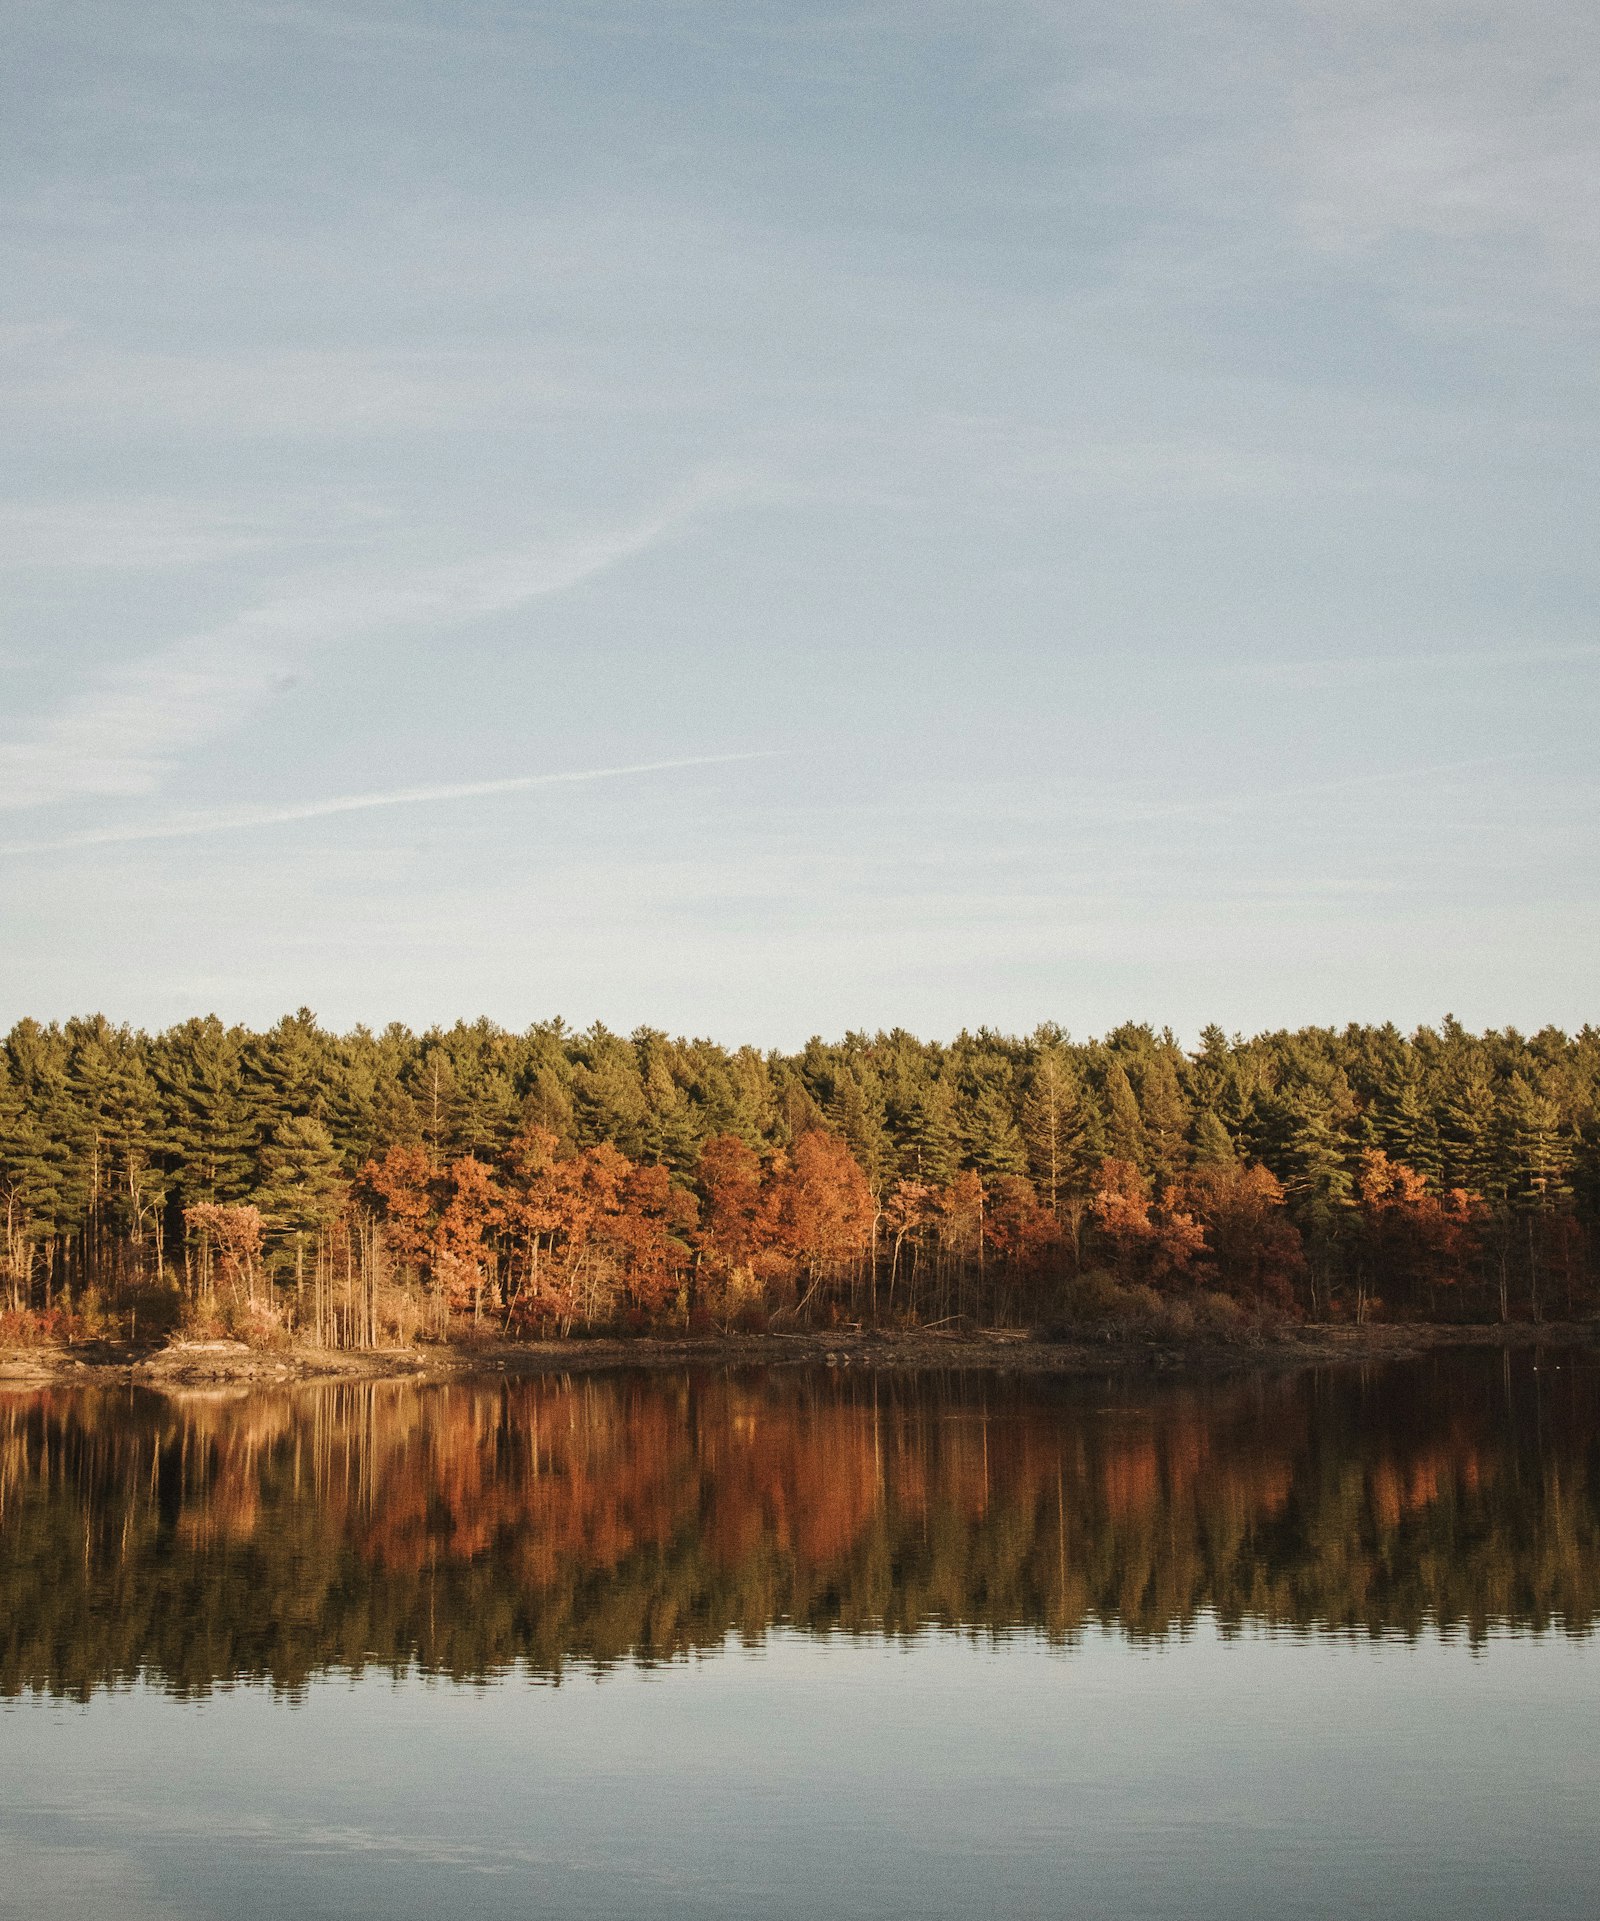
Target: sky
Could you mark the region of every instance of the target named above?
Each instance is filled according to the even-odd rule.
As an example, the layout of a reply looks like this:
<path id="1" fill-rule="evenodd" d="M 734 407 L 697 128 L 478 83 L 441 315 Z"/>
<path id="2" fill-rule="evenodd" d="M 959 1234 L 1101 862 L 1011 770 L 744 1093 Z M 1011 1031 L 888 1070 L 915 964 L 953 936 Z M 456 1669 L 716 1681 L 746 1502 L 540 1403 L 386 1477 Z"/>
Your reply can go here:
<path id="1" fill-rule="evenodd" d="M 1600 15 L 1588 0 L 1079 0 L 139 0 L 10 0 L 0 134 L 0 1021 L 94 1011 L 153 1027 L 205 1010 L 259 1024 L 306 1003 L 329 1025 L 563 1018 L 785 1046 L 846 1029 L 1170 1025 L 1181 1035 L 1361 1019 L 1576 1026 L 1596 1015 L 1600 200 Z"/>

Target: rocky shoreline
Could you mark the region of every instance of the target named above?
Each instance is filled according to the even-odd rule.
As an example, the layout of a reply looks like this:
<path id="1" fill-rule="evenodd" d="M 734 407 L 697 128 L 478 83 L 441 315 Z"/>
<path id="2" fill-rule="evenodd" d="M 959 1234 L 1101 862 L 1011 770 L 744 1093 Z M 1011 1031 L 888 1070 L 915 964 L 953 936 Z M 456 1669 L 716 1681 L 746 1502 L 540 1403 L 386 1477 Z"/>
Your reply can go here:
<path id="1" fill-rule="evenodd" d="M 444 1380 L 474 1377 L 646 1368 L 823 1365 L 879 1369 L 978 1369 L 1036 1374 L 1097 1374 L 1127 1370 L 1198 1374 L 1404 1359 L 1447 1348 L 1600 1347 L 1600 1323 L 1513 1323 L 1504 1325 L 1384 1324 L 1299 1326 L 1254 1344 L 1172 1343 L 1095 1335 L 1042 1338 L 1025 1330 L 807 1332 L 669 1339 L 643 1337 L 522 1343 L 482 1342 L 357 1352 L 300 1348 L 260 1351 L 233 1341 L 175 1342 L 155 1349 L 102 1343 L 0 1350 L 0 1386 L 121 1383 L 177 1388 L 226 1383 L 269 1385 L 332 1380 Z"/>

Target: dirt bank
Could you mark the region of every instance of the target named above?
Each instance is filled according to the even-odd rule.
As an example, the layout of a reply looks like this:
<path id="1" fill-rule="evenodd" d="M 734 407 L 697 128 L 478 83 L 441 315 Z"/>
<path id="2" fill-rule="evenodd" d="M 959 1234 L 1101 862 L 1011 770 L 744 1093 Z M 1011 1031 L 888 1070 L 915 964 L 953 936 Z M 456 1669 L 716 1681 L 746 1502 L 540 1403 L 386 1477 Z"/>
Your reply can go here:
<path id="1" fill-rule="evenodd" d="M 1174 1344 L 1096 1335 L 1046 1340 L 1016 1329 L 957 1334 L 939 1331 L 799 1333 L 681 1339 L 574 1340 L 565 1342 L 464 1344 L 361 1353 L 301 1348 L 261 1351 L 230 1342 L 176 1343 L 157 1349 L 97 1344 L 0 1350 L 0 1385 L 130 1382 L 157 1387 L 229 1382 L 266 1385 L 296 1381 L 381 1378 L 437 1380 L 489 1374 L 518 1375 L 617 1368 L 810 1364 L 878 1368 L 974 1368 L 1045 1374 L 1103 1373 L 1124 1368 L 1198 1374 L 1409 1358 L 1439 1349 L 1465 1347 L 1600 1346 L 1600 1323 L 1445 1327 L 1433 1324 L 1307 1325 L 1255 1344 Z"/>

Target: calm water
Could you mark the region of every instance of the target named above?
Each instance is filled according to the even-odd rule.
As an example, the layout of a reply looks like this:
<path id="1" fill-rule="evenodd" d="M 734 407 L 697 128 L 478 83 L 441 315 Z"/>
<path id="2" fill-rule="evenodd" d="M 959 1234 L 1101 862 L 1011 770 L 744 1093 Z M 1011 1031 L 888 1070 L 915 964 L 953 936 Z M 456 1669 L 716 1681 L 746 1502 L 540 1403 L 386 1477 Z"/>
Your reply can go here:
<path id="1" fill-rule="evenodd" d="M 1600 1663 L 1600 1372 L 1559 1355 L 1483 1356 L 1200 1387 L 807 1371 L 609 1376 L 421 1388 L 397 1384 L 171 1398 L 135 1391 L 55 1390 L 0 1397 L 0 1914 L 156 1916 L 1445 1916 L 1592 1916 L 1600 1912 Z"/>

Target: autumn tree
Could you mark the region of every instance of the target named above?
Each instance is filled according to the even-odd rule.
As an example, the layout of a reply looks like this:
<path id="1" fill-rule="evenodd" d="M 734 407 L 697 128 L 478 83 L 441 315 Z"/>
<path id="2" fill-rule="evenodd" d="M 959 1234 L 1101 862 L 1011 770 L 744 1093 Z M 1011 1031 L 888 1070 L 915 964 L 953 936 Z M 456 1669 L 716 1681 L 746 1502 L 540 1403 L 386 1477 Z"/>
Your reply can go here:
<path id="1" fill-rule="evenodd" d="M 1358 1189 L 1364 1235 L 1365 1273 L 1380 1287 L 1388 1287 L 1411 1307 L 1425 1302 L 1431 1310 L 1439 1287 L 1456 1287 L 1465 1277 L 1474 1244 L 1479 1208 L 1463 1189 L 1436 1194 L 1421 1174 L 1374 1147 L 1361 1153 Z"/>
<path id="2" fill-rule="evenodd" d="M 1210 1279 L 1232 1296 L 1255 1305 L 1287 1309 L 1293 1304 L 1295 1286 L 1305 1271 L 1305 1260 L 1300 1233 L 1285 1209 L 1283 1185 L 1262 1165 L 1246 1165 L 1234 1159 L 1214 1159 L 1193 1168 L 1183 1183 L 1184 1210 L 1199 1223 L 1204 1235 L 1204 1261 Z"/>
<path id="3" fill-rule="evenodd" d="M 1098 1244 L 1119 1280 L 1165 1288 L 1177 1287 L 1191 1278 L 1205 1247 L 1204 1231 L 1177 1194 L 1155 1197 L 1150 1181 L 1130 1162 L 1109 1157 L 1102 1164 L 1091 1206 Z"/>

